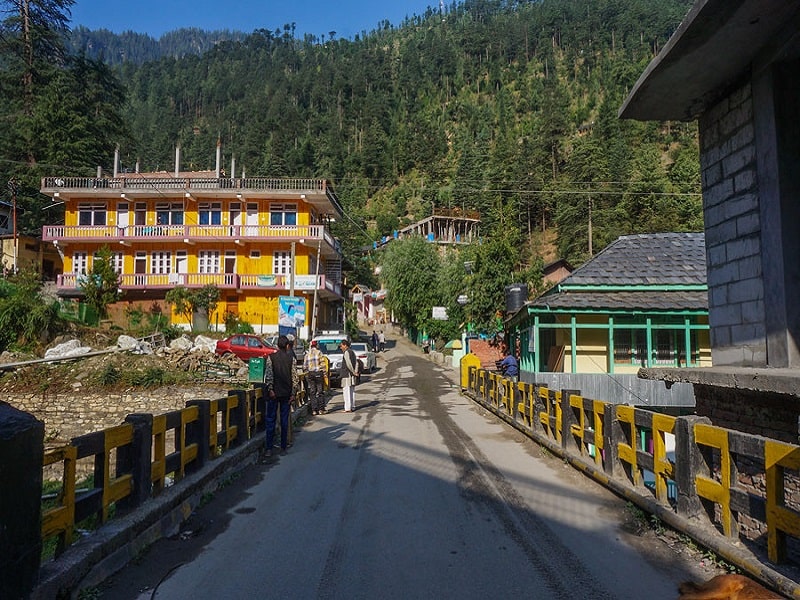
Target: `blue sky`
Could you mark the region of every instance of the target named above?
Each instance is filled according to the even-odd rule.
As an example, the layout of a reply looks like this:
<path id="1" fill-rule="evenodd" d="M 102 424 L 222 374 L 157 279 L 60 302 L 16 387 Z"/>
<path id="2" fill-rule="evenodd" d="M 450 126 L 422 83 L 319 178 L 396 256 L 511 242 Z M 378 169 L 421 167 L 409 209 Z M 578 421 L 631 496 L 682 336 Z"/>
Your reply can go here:
<path id="1" fill-rule="evenodd" d="M 129 30 L 140 33 L 146 33 L 156 38 L 169 31 L 184 27 L 196 27 L 206 30 L 231 29 L 248 33 L 260 28 L 274 30 L 286 23 L 296 23 L 295 35 L 301 38 L 306 33 L 328 37 L 329 31 L 335 31 L 338 38 L 352 38 L 357 34 L 375 29 L 379 21 L 387 20 L 394 25 L 399 25 L 406 16 L 422 15 L 430 4 L 438 8 L 439 0 L 394 0 L 387 2 L 360 0 L 231 0 L 227 2 L 212 2 L 208 0 L 142 0 L 123 2 L 116 0 L 77 0 L 71 9 L 72 15 L 71 27 L 83 25 L 90 29 L 107 29 L 117 33 Z"/>

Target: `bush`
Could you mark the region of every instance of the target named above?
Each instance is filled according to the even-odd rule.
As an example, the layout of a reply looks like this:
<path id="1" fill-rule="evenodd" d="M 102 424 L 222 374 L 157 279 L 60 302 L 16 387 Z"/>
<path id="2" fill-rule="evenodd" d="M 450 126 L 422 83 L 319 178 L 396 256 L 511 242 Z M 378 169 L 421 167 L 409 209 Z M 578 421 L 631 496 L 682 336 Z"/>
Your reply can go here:
<path id="1" fill-rule="evenodd" d="M 225 330 L 227 334 L 242 333 L 254 333 L 253 327 L 248 323 L 241 321 L 237 315 L 231 312 L 225 312 L 223 316 L 225 325 Z"/>
<path id="2" fill-rule="evenodd" d="M 106 364 L 103 368 L 97 375 L 97 383 L 105 387 L 113 386 L 119 383 L 121 379 L 121 372 L 119 368 L 112 364 Z"/>
<path id="3" fill-rule="evenodd" d="M 165 376 L 165 372 L 163 368 L 159 367 L 147 367 L 141 371 L 136 370 L 132 371 L 128 371 L 124 373 L 123 379 L 126 384 L 135 387 L 142 387 L 149 388 L 163 385 Z"/>

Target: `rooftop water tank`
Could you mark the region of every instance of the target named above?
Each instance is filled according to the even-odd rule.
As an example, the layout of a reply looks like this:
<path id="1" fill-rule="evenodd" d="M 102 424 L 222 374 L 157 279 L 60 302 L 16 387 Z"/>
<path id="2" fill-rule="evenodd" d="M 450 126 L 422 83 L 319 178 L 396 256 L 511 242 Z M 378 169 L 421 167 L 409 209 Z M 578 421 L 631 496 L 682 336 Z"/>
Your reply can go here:
<path id="1" fill-rule="evenodd" d="M 528 286 L 523 283 L 516 283 L 505 286 L 506 314 L 509 315 L 515 313 L 524 306 L 528 299 Z"/>

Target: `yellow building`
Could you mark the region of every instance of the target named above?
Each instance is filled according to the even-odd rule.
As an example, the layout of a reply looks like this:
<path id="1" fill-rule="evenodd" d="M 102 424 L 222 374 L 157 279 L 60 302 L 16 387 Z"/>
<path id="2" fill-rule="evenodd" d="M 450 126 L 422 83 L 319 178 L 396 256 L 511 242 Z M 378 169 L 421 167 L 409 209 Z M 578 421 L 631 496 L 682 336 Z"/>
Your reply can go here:
<path id="1" fill-rule="evenodd" d="M 166 310 L 165 293 L 178 285 L 191 289 L 214 284 L 221 292 L 221 300 L 210 318 L 211 329 L 224 328 L 224 314 L 233 313 L 260 333 L 277 332 L 279 297 L 305 296 L 306 315 L 299 334 L 307 338 L 312 330 L 342 326 L 342 299 L 341 254 L 339 244 L 329 232 L 328 223 L 342 214 L 341 206 L 328 181 L 317 179 L 229 178 L 211 172 L 133 173 L 110 177 L 44 177 L 40 192 L 65 205 L 64 224 L 43 227 L 43 241 L 53 243 L 63 260 L 63 273 L 57 280 L 58 294 L 64 297 L 81 297 L 80 278 L 90 271 L 96 253 L 105 245 L 111 250 L 113 266 L 119 274 L 123 300 L 109 312 L 117 315 L 126 307 L 152 308 L 156 304 Z M 184 318 L 173 313 L 173 323 L 188 324 Z"/>

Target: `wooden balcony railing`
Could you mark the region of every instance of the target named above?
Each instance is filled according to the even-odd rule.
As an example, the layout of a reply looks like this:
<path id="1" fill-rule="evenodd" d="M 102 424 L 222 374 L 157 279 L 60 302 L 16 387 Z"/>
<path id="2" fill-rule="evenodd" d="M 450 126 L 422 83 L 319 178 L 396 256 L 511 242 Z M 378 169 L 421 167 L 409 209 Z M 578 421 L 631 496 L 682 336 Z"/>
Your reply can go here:
<path id="1" fill-rule="evenodd" d="M 84 190 L 113 189 L 122 192 L 140 190 L 184 190 L 190 192 L 194 190 L 227 190 L 285 192 L 328 193 L 328 182 L 323 179 L 297 178 L 222 178 L 208 177 L 200 178 L 150 177 L 133 174 L 126 174 L 119 177 L 43 177 L 41 183 L 42 189 L 53 190 Z"/>
<path id="2" fill-rule="evenodd" d="M 120 274 L 120 288 L 124 290 L 159 289 L 170 289 L 178 285 L 190 288 L 200 288 L 207 285 L 213 285 L 221 289 L 232 289 L 236 290 L 259 289 L 289 290 L 293 287 L 296 291 L 326 290 L 341 296 L 341 284 L 326 278 L 324 274 L 319 275 L 315 286 L 316 275 L 295 275 L 293 284 L 288 275 L 244 275 L 229 273 L 166 273 L 164 274 Z M 66 273 L 57 276 L 57 288 L 63 290 L 79 290 L 86 275 L 82 274 Z"/>
<path id="3" fill-rule="evenodd" d="M 70 241 L 105 242 L 111 243 L 122 242 L 184 240 L 194 241 L 227 239 L 236 240 L 264 241 L 321 240 L 338 253 L 340 249 L 338 243 L 323 225 L 291 226 L 247 225 L 135 225 L 120 227 L 107 225 L 103 226 L 82 226 L 48 225 L 43 227 L 42 240 L 47 241 L 72 242 Z"/>

